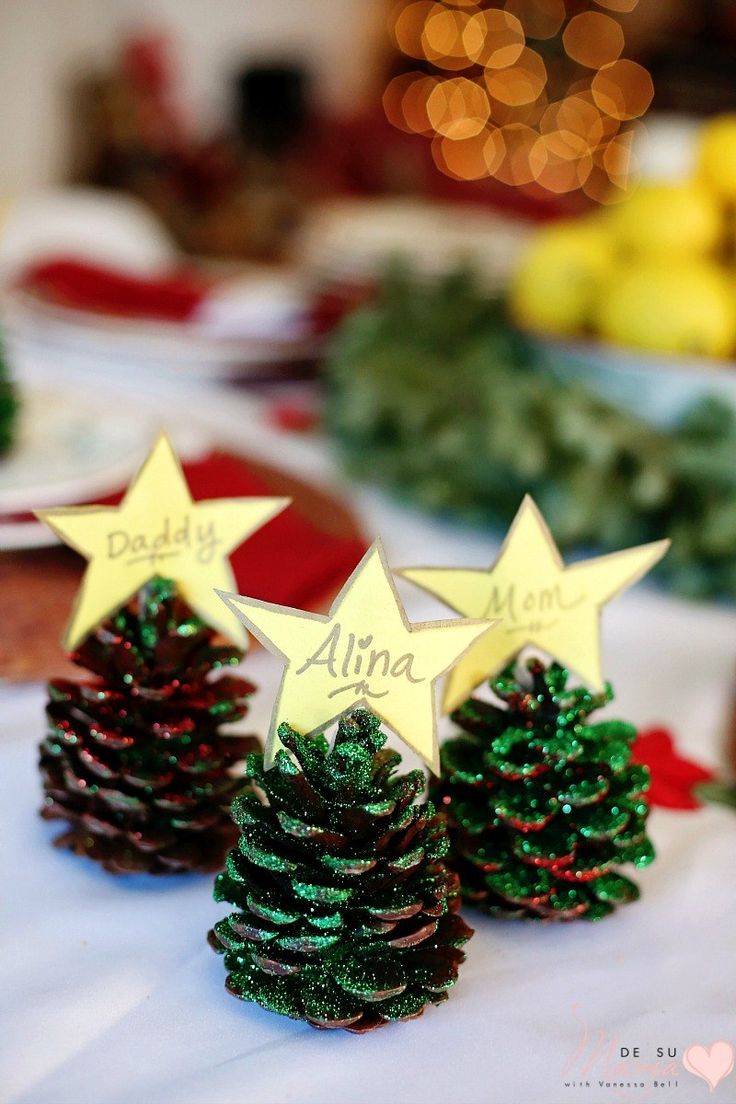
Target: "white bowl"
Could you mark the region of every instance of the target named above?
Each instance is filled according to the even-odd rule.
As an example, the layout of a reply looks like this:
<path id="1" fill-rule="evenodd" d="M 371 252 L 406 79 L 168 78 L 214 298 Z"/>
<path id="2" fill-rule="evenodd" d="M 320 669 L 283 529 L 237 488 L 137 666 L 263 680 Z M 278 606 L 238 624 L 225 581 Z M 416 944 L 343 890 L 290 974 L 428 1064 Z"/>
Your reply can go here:
<path id="1" fill-rule="evenodd" d="M 736 410 L 736 362 L 712 358 L 658 354 L 592 340 L 559 340 L 533 333 L 532 339 L 548 358 L 554 371 L 562 378 L 585 384 L 610 401 L 655 425 L 665 428 L 672 427 L 693 403 L 710 396 L 719 398 Z"/>

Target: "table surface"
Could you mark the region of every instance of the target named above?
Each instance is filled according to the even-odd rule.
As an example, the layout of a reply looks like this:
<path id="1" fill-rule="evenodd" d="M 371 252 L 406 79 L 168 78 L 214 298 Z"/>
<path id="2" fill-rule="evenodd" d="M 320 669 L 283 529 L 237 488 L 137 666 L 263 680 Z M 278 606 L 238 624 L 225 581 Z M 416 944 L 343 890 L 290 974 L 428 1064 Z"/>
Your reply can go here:
<path id="1" fill-rule="evenodd" d="M 0 1098 L 6 1104 L 437 1104 L 452 1099 L 468 1104 L 564 1104 L 568 1101 L 661 1101 L 694 1104 L 709 1097 L 708 1085 L 682 1068 L 682 1053 L 690 1044 L 735 1041 L 736 944 L 734 940 L 736 817 L 730 809 L 710 807 L 691 812 L 652 811 L 649 827 L 659 859 L 636 876 L 644 896 L 599 924 L 533 925 L 467 916 L 476 929 L 451 1000 L 414 1021 L 357 1037 L 344 1032 L 320 1032 L 231 998 L 224 990 L 224 964 L 205 944 L 206 931 L 224 912 L 213 900 L 211 877 L 116 878 L 49 845 L 59 827 L 40 822 L 36 748 L 44 727 L 42 686 L 0 687 L 2 868 Z M 736 612 L 685 602 L 642 584 L 607 608 L 603 618 L 604 668 L 617 691 L 616 712 L 643 727 L 664 723 L 674 730 L 680 750 L 706 764 L 719 767 L 733 672 Z M 170 430 L 195 416 L 219 440 L 316 480 L 340 486 L 324 442 L 280 434 L 265 427 L 253 399 L 212 389 L 190 396 L 148 395 L 148 400 Z M 383 536 L 391 563 L 488 565 L 498 546 L 489 536 L 428 519 L 366 488 L 350 491 L 368 536 Z M 265 732 L 280 672 L 277 660 L 260 651 L 246 659 L 245 670 L 260 687 L 249 718 L 251 730 Z M 411 619 L 442 617 L 446 611 L 430 597 L 399 583 Z M 736 1102 L 735 1073 L 712 1096 L 720 1104 Z"/>

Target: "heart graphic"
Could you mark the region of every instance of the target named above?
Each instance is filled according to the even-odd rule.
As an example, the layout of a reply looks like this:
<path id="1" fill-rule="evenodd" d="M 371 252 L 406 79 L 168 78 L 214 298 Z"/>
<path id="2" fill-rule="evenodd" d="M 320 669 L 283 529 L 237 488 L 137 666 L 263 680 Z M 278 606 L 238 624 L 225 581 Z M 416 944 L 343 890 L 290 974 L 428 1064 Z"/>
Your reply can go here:
<path id="1" fill-rule="evenodd" d="M 709 1049 L 701 1045 L 695 1045 L 688 1047 L 683 1056 L 683 1064 L 686 1070 L 703 1079 L 708 1083 L 711 1092 L 734 1069 L 734 1047 L 729 1043 L 722 1040 L 712 1044 Z"/>

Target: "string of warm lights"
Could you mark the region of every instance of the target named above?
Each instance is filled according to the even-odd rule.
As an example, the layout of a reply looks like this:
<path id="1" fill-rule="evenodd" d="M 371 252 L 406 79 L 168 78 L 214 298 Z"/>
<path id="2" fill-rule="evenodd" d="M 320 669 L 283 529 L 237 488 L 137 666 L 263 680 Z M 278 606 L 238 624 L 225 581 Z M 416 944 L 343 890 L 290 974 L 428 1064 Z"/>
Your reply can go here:
<path id="1" fill-rule="evenodd" d="M 568 193 L 580 189 L 596 201 L 609 202 L 625 194 L 637 173 L 632 147 L 637 123 L 651 103 L 654 88 L 647 69 L 623 56 L 625 34 L 615 15 L 633 10 L 639 0 L 597 0 L 596 9 L 571 12 L 571 0 L 508 0 L 502 8 L 480 0 L 401 0 L 391 13 L 390 28 L 396 47 L 422 66 L 393 78 L 384 92 L 384 108 L 391 123 L 407 132 L 429 136 L 435 164 L 447 176 L 467 180 L 491 177 L 533 193 Z"/>

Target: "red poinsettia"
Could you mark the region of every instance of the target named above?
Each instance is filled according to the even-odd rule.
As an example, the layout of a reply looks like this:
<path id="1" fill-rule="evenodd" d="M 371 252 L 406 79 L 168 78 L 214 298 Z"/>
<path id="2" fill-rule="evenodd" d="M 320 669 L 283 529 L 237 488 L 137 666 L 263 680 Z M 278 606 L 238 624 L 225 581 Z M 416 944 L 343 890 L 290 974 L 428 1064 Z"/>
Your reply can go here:
<path id="1" fill-rule="evenodd" d="M 650 805 L 673 809 L 689 810 L 701 807 L 702 803 L 693 793 L 694 787 L 699 783 L 712 781 L 715 777 L 711 770 L 679 755 L 670 732 L 663 728 L 653 728 L 639 733 L 632 747 L 632 759 L 636 762 L 648 766 L 651 773 L 651 785 L 648 795 Z"/>

